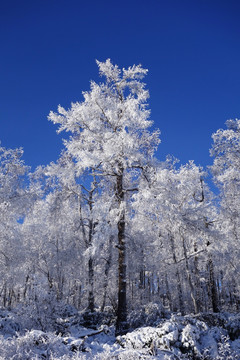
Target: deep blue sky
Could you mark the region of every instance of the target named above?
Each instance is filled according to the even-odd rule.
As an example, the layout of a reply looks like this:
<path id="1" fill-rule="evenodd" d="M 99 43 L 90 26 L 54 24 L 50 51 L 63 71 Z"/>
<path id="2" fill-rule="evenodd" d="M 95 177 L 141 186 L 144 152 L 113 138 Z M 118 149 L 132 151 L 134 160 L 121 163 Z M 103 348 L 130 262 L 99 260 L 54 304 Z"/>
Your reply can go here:
<path id="1" fill-rule="evenodd" d="M 160 128 L 162 143 L 159 148 L 158 157 L 164 159 L 167 154 L 175 155 L 183 164 L 190 159 L 204 166 L 210 164 L 209 151 L 212 142 L 211 134 L 223 126 L 227 119 L 239 117 L 240 105 L 240 2 L 228 0 L 136 0 L 101 0 L 78 1 L 70 0 L 57 0 L 5 1 L 1 0 L 0 5 L 0 138 L 2 146 L 14 148 L 22 146 L 25 152 L 24 160 L 34 168 L 38 165 L 55 161 L 62 147 L 61 139 L 62 135 L 57 135 L 55 126 L 46 119 L 51 109 L 56 112 L 58 103 L 68 108 L 72 102 L 82 100 L 81 91 L 89 89 L 89 80 L 98 80 L 98 70 L 94 59 L 103 61 L 109 58 L 121 67 L 126 67 L 140 63 L 150 71 L 145 80 L 150 91 L 149 104 L 156 127 Z"/>

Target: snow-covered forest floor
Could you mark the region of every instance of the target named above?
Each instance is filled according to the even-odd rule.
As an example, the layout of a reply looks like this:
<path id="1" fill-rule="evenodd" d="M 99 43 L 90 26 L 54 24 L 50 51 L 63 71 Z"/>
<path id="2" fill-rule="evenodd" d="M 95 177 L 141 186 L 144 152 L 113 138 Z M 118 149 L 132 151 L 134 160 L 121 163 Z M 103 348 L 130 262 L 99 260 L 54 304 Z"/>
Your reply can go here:
<path id="1" fill-rule="evenodd" d="M 100 359 L 104 360 L 111 359 L 125 360 L 149 359 L 172 360 L 178 359 L 233 360 L 240 360 L 240 314 L 221 313 L 217 314 L 209 313 L 181 316 L 180 314 L 160 313 L 156 304 L 151 305 L 129 315 L 129 331 L 126 335 L 115 337 L 114 316 L 110 311 L 103 313 L 97 312 L 93 313 L 79 312 L 71 307 L 65 307 L 54 320 L 49 318 L 49 332 L 47 328 L 47 323 L 41 325 L 41 319 L 39 318 L 35 329 L 29 327 L 33 320 L 30 316 L 23 316 L 19 308 L 14 310 L 0 309 L 0 359 L 18 360 L 37 359 L 60 359 L 64 360 L 71 359 Z M 45 331 L 39 330 L 44 325 Z"/>

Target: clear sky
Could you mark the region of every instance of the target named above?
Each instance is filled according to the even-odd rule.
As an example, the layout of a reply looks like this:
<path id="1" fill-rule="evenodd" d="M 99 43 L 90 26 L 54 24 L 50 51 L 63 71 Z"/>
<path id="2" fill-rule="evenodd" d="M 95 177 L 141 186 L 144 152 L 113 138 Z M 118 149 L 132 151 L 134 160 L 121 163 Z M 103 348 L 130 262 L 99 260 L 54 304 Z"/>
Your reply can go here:
<path id="1" fill-rule="evenodd" d="M 209 156 L 209 149 L 212 142 L 210 134 L 223 127 L 226 119 L 240 117 L 240 0 L 120 0 L 65 0 L 12 0 L 6 1 L 0 0 L 0 139 L 3 146 L 9 148 L 24 147 L 24 161 L 34 169 L 38 165 L 44 165 L 56 160 L 62 147 L 61 135 L 56 135 L 56 127 L 46 119 L 51 109 L 56 112 L 58 103 L 67 108 L 74 102 L 82 100 L 82 91 L 89 90 L 90 79 L 98 81 L 98 69 L 94 59 L 103 61 L 109 58 L 121 67 L 126 67 L 140 63 L 150 71 L 145 80 L 150 93 L 149 105 L 156 128 L 160 128 L 162 143 L 159 148 L 158 157 L 163 160 L 168 153 L 180 159 L 181 163 L 191 160 L 204 166 L 211 164 L 212 160 Z"/>

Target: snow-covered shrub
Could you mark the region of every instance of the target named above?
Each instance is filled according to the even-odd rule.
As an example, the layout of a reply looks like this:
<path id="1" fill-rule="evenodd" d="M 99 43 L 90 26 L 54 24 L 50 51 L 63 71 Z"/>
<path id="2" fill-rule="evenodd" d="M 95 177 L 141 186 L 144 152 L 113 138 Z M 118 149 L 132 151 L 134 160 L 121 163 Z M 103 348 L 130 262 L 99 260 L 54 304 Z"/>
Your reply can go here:
<path id="1" fill-rule="evenodd" d="M 0 352 L 1 356 L 5 359 L 23 360 L 30 359 L 44 359 L 49 358 L 52 353 L 56 356 L 60 356 L 66 354 L 66 347 L 63 343 L 61 337 L 55 335 L 51 333 L 47 334 L 39 330 L 33 330 L 27 332 L 21 336 L 5 339 L 1 335 L 0 340 Z"/>
<path id="2" fill-rule="evenodd" d="M 0 324 L 6 324 L 1 328 L 0 337 L 0 360 L 41 360 L 45 359 L 54 360 L 141 360 L 177 360 L 238 360 L 240 352 L 240 338 L 232 341 L 227 330 L 232 322 L 233 328 L 237 326 L 239 315 L 230 315 L 226 313 L 222 315 L 224 327 L 207 325 L 202 319 L 203 314 L 195 316 L 184 316 L 172 315 L 170 319 L 162 319 L 157 327 L 149 326 L 141 327 L 123 336 L 115 337 L 115 326 L 102 325 L 96 329 L 83 327 L 80 322 L 83 321 L 82 313 L 77 312 L 76 309 L 67 307 L 57 311 L 59 315 L 57 327 L 62 326 L 64 330 L 57 335 L 56 332 L 46 332 L 39 330 L 26 331 L 16 320 L 16 311 L 0 310 Z M 215 316 L 204 314 L 209 323 L 216 324 Z M 103 313 L 93 314 L 92 319 L 103 321 Z"/>
<path id="3" fill-rule="evenodd" d="M 96 311 L 92 313 L 87 311 L 82 313 L 83 322 L 82 325 L 88 327 L 94 328 L 98 328 L 102 325 L 111 325 L 115 319 L 113 313 L 109 312 L 104 312 Z"/>
<path id="4" fill-rule="evenodd" d="M 169 356 L 175 355 L 180 354 L 180 350 L 175 348 L 175 346 L 178 341 L 179 337 L 179 332 L 178 325 L 171 321 L 167 321 L 160 327 L 145 327 L 137 329 L 132 332 L 125 335 L 117 338 L 117 341 L 123 348 L 128 349 L 142 350 L 149 354 L 155 355 L 159 352 L 167 352 Z M 171 357 L 167 358 L 171 360 Z"/>
<path id="5" fill-rule="evenodd" d="M 229 336 L 231 340 L 234 340 L 240 337 L 240 312 L 239 314 L 233 315 L 229 317 L 226 326 L 227 331 L 228 329 Z"/>
<path id="6" fill-rule="evenodd" d="M 30 302 L 32 303 L 18 305 L 14 311 L 16 312 L 16 316 L 21 322 L 23 328 L 28 330 L 32 329 L 36 329 L 44 331 L 57 331 L 57 320 L 59 316 L 58 313 L 58 309 L 61 305 L 56 302 L 51 302 L 50 297 L 48 298 L 42 299 L 38 302 Z"/>
<path id="7" fill-rule="evenodd" d="M 163 308 L 162 304 L 158 303 L 148 303 L 148 304 L 140 308 L 129 313 L 128 318 L 129 329 L 135 329 L 142 326 L 156 326 L 166 315 L 165 311 Z"/>
<path id="8" fill-rule="evenodd" d="M 4 309 L 1 309 L 0 312 L 0 334 L 1 334 L 6 337 L 12 336 L 16 335 L 17 332 L 20 332 L 21 328 L 21 326 L 20 322 L 17 321 L 15 316 L 13 312 L 8 311 Z"/>
<path id="9" fill-rule="evenodd" d="M 187 324 L 182 331 L 180 339 L 181 343 L 182 343 L 181 348 L 184 353 L 189 353 L 194 356 L 199 356 L 200 358 L 201 352 L 198 345 L 201 334 L 198 328 L 197 327 L 190 324 Z"/>
<path id="10" fill-rule="evenodd" d="M 145 325 L 143 324 L 146 324 L 147 326 L 146 319 L 146 315 L 144 309 L 145 308 L 139 308 L 141 309 L 131 311 L 128 315 L 128 319 L 129 329 L 135 329 L 140 327 Z"/>
<path id="11" fill-rule="evenodd" d="M 228 320 L 228 314 L 226 313 L 199 313 L 201 314 L 194 315 L 193 319 L 194 318 L 197 319 L 207 324 L 207 326 L 212 327 L 222 327 L 224 328 Z"/>
<path id="12" fill-rule="evenodd" d="M 56 330 L 56 320 L 64 307 L 63 303 L 57 301 L 56 295 L 53 289 L 49 288 L 49 284 L 47 280 L 43 275 L 39 274 L 32 274 L 27 291 L 26 300 L 18 305 L 14 310 L 22 324 L 23 328 L 30 330 L 31 329 L 36 329 L 44 331 L 52 331 Z"/>
<path id="13" fill-rule="evenodd" d="M 180 359 L 211 360 L 219 359 L 221 360 L 225 359 L 234 360 L 238 359 L 235 354 L 239 354 L 240 350 L 240 339 L 235 341 L 235 345 L 229 338 L 227 330 L 220 326 L 208 326 L 205 322 L 198 319 L 199 316 L 184 316 L 172 315 L 171 319 L 167 320 L 162 320 L 157 327 L 143 327 L 130 332 L 123 336 L 117 338 L 117 342 L 125 349 L 144 350 L 149 354 L 151 353 L 160 354 L 161 351 L 167 351 Z M 216 319 L 210 313 L 209 323 L 214 324 L 217 322 L 226 323 L 223 319 L 227 319 L 227 314 L 224 315 L 222 319 Z M 207 314 L 204 315 L 207 319 Z"/>
<path id="14" fill-rule="evenodd" d="M 151 303 L 151 302 L 147 304 L 144 309 L 146 316 L 146 324 L 149 325 L 154 325 L 165 315 L 164 312 L 163 307 L 161 303 Z"/>
<path id="15" fill-rule="evenodd" d="M 239 360 L 239 351 L 237 354 L 232 348 L 230 342 L 230 338 L 227 336 L 223 336 L 222 335 L 221 340 L 218 344 L 218 355 L 216 358 L 216 360 Z"/>

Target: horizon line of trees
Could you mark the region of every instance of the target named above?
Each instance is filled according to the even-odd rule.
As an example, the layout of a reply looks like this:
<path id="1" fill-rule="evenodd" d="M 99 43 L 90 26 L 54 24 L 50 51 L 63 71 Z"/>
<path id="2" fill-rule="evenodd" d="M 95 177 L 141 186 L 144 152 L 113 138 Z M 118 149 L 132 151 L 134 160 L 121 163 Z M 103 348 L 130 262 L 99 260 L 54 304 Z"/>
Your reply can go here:
<path id="1" fill-rule="evenodd" d="M 47 318 L 60 303 L 73 305 L 80 310 L 86 309 L 90 311 L 112 309 L 116 316 L 116 333 L 121 334 L 126 333 L 128 311 L 140 308 L 150 303 L 157 303 L 171 311 L 185 314 L 207 311 L 239 311 L 240 301 L 239 275 L 240 235 L 240 119 L 228 120 L 226 130 L 220 129 L 213 134 L 211 153 L 214 160 L 211 169 L 213 180 L 219 191 L 217 195 L 212 192 L 206 181 L 207 173 L 192 161 L 178 167 L 176 159 L 169 157 L 163 162 L 153 156 L 160 142 L 159 130 L 151 131 L 150 112 L 147 107 L 148 92 L 142 80 L 147 73 L 140 65 L 121 70 L 109 60 L 97 63 L 100 74 L 105 80 L 101 83 L 91 82 L 90 92 L 83 92 L 84 101 L 73 104 L 68 111 L 59 106 L 57 113 L 50 112 L 49 120 L 58 125 L 58 132 L 65 131 L 72 135 L 63 143 L 65 147 L 56 163 L 52 163 L 45 167 L 39 166 L 33 174 L 22 160 L 23 149 L 12 149 L 0 148 L 0 209 L 1 213 L 0 250 L 0 305 L 6 307 L 22 306 L 28 307 L 44 328 L 43 311 Z"/>

